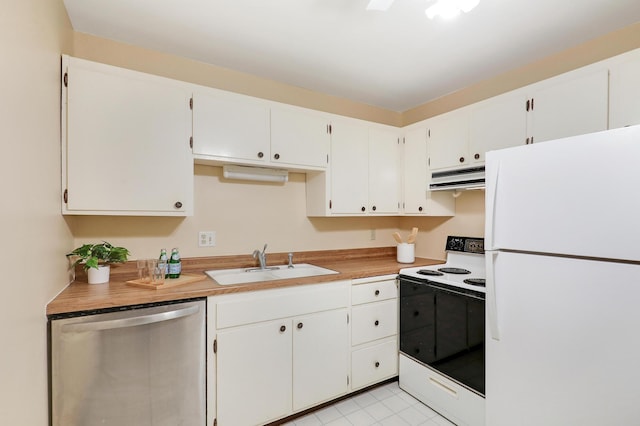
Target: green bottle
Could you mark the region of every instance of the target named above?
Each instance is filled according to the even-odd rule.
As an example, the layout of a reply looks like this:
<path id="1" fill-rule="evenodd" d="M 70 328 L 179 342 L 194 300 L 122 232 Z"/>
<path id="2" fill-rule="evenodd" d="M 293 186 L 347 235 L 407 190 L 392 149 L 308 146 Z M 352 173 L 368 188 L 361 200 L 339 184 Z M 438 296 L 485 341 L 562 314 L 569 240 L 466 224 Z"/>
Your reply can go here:
<path id="1" fill-rule="evenodd" d="M 168 278 L 179 278 L 181 273 L 181 263 L 179 253 L 177 248 L 173 248 L 171 254 L 168 265 L 168 272 L 169 270 Z"/>
<path id="2" fill-rule="evenodd" d="M 160 255 L 159 260 L 162 261 L 167 264 L 165 271 L 165 279 L 169 277 L 168 264 L 168 258 L 167 254 L 166 249 L 162 248 L 161 251 Z"/>

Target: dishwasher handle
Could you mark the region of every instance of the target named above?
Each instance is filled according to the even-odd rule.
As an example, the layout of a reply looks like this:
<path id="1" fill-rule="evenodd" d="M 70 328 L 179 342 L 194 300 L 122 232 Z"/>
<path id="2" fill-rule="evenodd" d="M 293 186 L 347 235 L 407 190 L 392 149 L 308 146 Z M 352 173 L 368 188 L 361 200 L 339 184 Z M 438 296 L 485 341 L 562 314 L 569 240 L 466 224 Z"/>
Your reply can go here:
<path id="1" fill-rule="evenodd" d="M 90 322 L 82 322 L 70 324 L 66 324 L 62 326 L 62 332 L 75 332 L 96 331 L 123 328 L 131 327 L 161 322 L 184 317 L 190 316 L 199 312 L 200 308 L 197 304 L 186 308 L 170 311 L 128 318 Z"/>

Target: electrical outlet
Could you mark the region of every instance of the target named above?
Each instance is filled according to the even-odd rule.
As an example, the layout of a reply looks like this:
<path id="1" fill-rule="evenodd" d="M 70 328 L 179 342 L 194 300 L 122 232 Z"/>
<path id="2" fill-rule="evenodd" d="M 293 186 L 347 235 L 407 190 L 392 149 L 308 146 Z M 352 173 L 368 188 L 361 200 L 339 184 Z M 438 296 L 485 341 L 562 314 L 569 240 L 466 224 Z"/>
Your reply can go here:
<path id="1" fill-rule="evenodd" d="M 370 240 L 376 240 L 376 231 L 375 229 L 371 229 L 370 232 Z"/>
<path id="2" fill-rule="evenodd" d="M 215 231 L 200 231 L 198 235 L 198 246 L 201 247 L 215 247 L 216 243 L 216 235 Z"/>

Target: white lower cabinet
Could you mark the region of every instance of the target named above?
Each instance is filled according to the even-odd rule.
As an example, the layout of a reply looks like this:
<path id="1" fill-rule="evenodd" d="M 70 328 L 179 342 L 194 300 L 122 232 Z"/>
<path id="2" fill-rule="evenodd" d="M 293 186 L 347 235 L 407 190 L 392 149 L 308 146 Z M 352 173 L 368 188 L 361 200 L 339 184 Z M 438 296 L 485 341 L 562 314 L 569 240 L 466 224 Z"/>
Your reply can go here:
<path id="1" fill-rule="evenodd" d="M 215 305 L 215 319 L 208 324 L 216 328 L 214 342 L 210 346 L 215 347 L 216 392 L 215 401 L 210 397 L 209 410 L 213 409 L 219 426 L 262 425 L 348 393 L 349 359 L 349 330 L 348 325 L 349 281 L 339 282 L 211 297 L 210 306 Z"/>
<path id="2" fill-rule="evenodd" d="M 398 327 L 398 313 L 397 288 L 395 276 L 388 276 L 354 280 L 352 285 L 351 358 L 351 389 L 356 390 L 376 383 L 392 377 L 398 375 L 398 345 L 397 341 Z"/>

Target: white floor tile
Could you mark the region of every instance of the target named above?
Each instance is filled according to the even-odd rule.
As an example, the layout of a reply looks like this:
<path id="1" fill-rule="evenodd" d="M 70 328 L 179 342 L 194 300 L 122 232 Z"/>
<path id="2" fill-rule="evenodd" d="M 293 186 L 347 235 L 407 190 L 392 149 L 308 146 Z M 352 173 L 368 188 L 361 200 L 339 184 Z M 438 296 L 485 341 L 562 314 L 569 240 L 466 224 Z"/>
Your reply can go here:
<path id="1" fill-rule="evenodd" d="M 337 419 L 343 417 L 343 416 L 334 405 L 332 405 L 315 412 L 314 413 L 317 417 L 323 424 L 327 424 L 332 421 Z"/>
<path id="2" fill-rule="evenodd" d="M 364 410 L 358 410 L 346 416 L 346 419 L 350 421 L 352 425 L 361 426 L 370 426 L 378 424 L 376 419 L 375 419 Z"/>
<path id="3" fill-rule="evenodd" d="M 316 415 L 312 413 L 302 417 L 298 418 L 294 420 L 295 426 L 321 426 L 323 423 L 315 416 Z"/>
<path id="4" fill-rule="evenodd" d="M 378 400 L 372 396 L 369 392 L 366 392 L 353 397 L 354 402 L 359 406 L 363 408 L 364 408 L 374 403 L 378 402 Z"/>
<path id="5" fill-rule="evenodd" d="M 361 410 L 362 406 L 361 408 L 353 399 L 346 399 L 335 404 L 335 406 L 340 413 L 345 416 L 346 416 L 351 413 Z"/>
<path id="6" fill-rule="evenodd" d="M 337 419 L 327 423 L 324 423 L 328 426 L 353 426 L 351 422 L 349 421 L 344 417 L 341 417 Z"/>
<path id="7" fill-rule="evenodd" d="M 404 400 L 397 394 L 393 394 L 392 396 L 381 401 L 384 405 L 388 407 L 392 412 L 397 413 L 411 406 L 410 404 Z"/>
<path id="8" fill-rule="evenodd" d="M 425 415 L 413 407 L 409 407 L 399 412 L 398 415 L 404 419 L 409 425 L 415 426 L 420 425 L 424 423 L 432 417 L 430 417 Z"/>
<path id="9" fill-rule="evenodd" d="M 369 414 L 375 419 L 379 421 L 394 414 L 393 412 L 381 402 L 377 402 L 364 408 L 364 412 L 365 411 Z"/>

